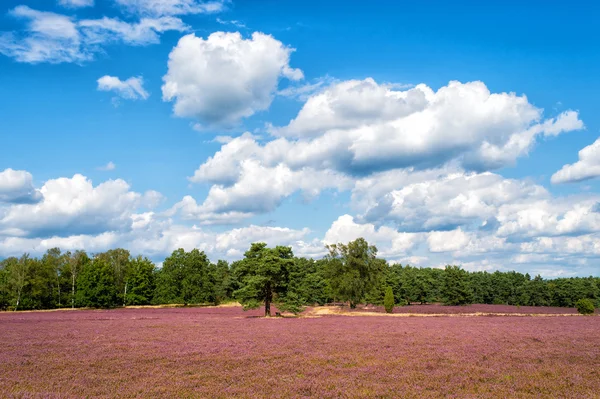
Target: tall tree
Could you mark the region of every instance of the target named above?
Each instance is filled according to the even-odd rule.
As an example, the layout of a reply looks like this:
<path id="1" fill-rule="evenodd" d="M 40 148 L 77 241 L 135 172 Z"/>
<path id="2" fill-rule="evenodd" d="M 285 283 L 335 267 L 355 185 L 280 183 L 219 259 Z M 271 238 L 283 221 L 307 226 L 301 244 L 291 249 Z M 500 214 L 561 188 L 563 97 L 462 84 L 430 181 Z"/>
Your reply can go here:
<path id="1" fill-rule="evenodd" d="M 381 280 L 381 275 L 384 271 L 385 263 L 376 258 L 377 252 L 377 248 L 370 244 L 363 238 L 359 238 L 346 244 L 340 243 L 326 246 L 329 251 L 327 266 L 327 277 L 334 294 L 338 299 L 349 302 L 351 308 L 355 308 L 357 304 L 361 302 L 365 299 L 367 294 L 379 284 Z"/>
<path id="2" fill-rule="evenodd" d="M 71 307 L 74 308 L 76 300 L 76 284 L 78 277 L 80 273 L 83 269 L 90 261 L 90 259 L 85 251 L 81 250 L 77 250 L 75 253 L 67 252 L 65 255 L 66 260 L 65 271 L 65 275 L 70 282 L 71 293 L 70 296 Z"/>
<path id="3" fill-rule="evenodd" d="M 125 305 L 147 305 L 151 303 L 155 288 L 155 264 L 148 259 L 139 256 L 131 261 L 127 279 L 128 289 L 125 298 Z"/>
<path id="4" fill-rule="evenodd" d="M 265 310 L 265 316 L 271 316 L 271 304 L 275 303 L 283 310 L 297 311 L 298 307 L 297 298 L 286 297 L 289 280 L 289 269 L 293 262 L 293 253 L 290 247 L 277 246 L 276 248 L 267 248 L 266 243 L 253 243 L 250 248 L 245 254 L 245 259 L 235 263 L 233 271 L 240 286 L 234 293 L 234 297 L 243 305 L 244 310 L 258 308 L 264 302 Z"/>
<path id="5" fill-rule="evenodd" d="M 157 284 L 154 302 L 161 303 L 181 303 L 185 304 L 212 303 L 216 303 L 215 284 L 215 274 L 211 271 L 210 262 L 204 252 L 196 249 L 187 252 L 183 249 L 178 249 L 173 252 L 163 263 L 162 269 L 157 273 Z"/>
<path id="6" fill-rule="evenodd" d="M 24 254 L 21 258 L 9 258 L 5 260 L 6 264 L 5 268 L 7 272 L 7 283 L 8 289 L 14 302 L 14 310 L 17 311 L 21 303 L 23 292 L 28 283 L 28 274 L 29 274 L 32 262 L 28 254 Z"/>
<path id="7" fill-rule="evenodd" d="M 473 297 L 473 292 L 470 285 L 468 272 L 457 266 L 446 266 L 445 270 L 444 281 L 442 292 L 445 304 L 450 305 L 464 305 L 472 303 Z"/>
<path id="8" fill-rule="evenodd" d="M 120 248 L 109 250 L 103 253 L 96 254 L 95 258 L 99 258 L 112 267 L 114 276 L 117 295 L 120 302 L 124 305 L 128 284 L 129 270 L 131 263 L 130 251 Z"/>
<path id="9" fill-rule="evenodd" d="M 114 268 L 105 257 L 99 256 L 95 256 L 92 261 L 85 266 L 79 275 L 77 283 L 78 289 L 76 295 L 78 306 L 101 308 L 112 308 L 118 306 L 120 303 L 118 296 Z"/>

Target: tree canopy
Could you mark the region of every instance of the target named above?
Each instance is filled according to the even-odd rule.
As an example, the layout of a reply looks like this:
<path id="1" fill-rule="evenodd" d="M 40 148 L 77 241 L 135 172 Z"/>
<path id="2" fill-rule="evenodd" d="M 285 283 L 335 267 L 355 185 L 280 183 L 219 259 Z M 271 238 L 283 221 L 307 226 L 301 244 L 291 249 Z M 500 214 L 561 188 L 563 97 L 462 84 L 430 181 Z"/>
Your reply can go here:
<path id="1" fill-rule="evenodd" d="M 241 259 L 230 264 L 222 259 L 213 264 L 204 251 L 178 249 L 166 258 L 160 268 L 143 256 L 132 256 L 129 251 L 121 248 L 90 255 L 83 251 L 67 252 L 52 248 L 39 258 L 24 254 L 19 257 L 10 257 L 0 261 L 0 309 L 20 310 L 71 307 L 88 307 L 107 308 L 128 305 L 165 304 L 198 305 L 238 300 L 246 310 L 264 306 L 266 315 L 272 314 L 272 305 L 279 311 L 299 312 L 306 306 L 343 302 L 352 307 L 362 304 L 384 305 L 388 286 L 396 305 L 439 303 L 450 305 L 462 305 L 470 303 L 573 307 L 582 299 L 587 299 L 598 308 L 600 304 L 600 277 L 587 277 L 547 279 L 517 272 L 471 272 L 449 264 L 445 269 L 421 268 L 393 263 L 377 257 L 377 248 L 360 238 L 346 244 L 340 243 L 326 247 L 328 254 L 321 259 L 309 259 L 295 256 L 290 247 L 278 246 L 270 248 L 266 243 L 253 243 Z"/>

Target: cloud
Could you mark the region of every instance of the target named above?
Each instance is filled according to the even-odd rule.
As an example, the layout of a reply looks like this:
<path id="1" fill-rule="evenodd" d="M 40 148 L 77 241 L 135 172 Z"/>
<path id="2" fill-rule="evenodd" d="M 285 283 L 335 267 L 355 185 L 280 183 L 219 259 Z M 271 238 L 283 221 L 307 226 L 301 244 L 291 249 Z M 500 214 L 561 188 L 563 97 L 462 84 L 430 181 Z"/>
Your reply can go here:
<path id="1" fill-rule="evenodd" d="M 58 0 L 58 4 L 61 6 L 68 8 L 75 8 L 90 7 L 94 5 L 94 0 Z"/>
<path id="2" fill-rule="evenodd" d="M 578 182 L 594 178 L 600 177 L 600 138 L 595 141 L 595 142 L 579 151 L 579 159 L 576 163 L 564 165 L 561 169 L 552 175 L 551 182 L 555 184 Z"/>
<path id="3" fill-rule="evenodd" d="M 0 203 L 21 204 L 33 204 L 42 200 L 43 196 L 41 192 L 33 187 L 32 176 L 29 172 L 20 170 L 14 170 L 10 168 L 0 172 Z"/>
<path id="4" fill-rule="evenodd" d="M 122 81 L 117 77 L 106 75 L 97 80 L 99 91 L 113 91 L 118 94 L 121 98 L 133 100 L 141 99 L 146 100 L 149 96 L 148 92 L 143 87 L 143 77 L 131 77 L 124 81 Z M 114 164 L 113 167 L 110 170 L 114 169 Z"/>
<path id="5" fill-rule="evenodd" d="M 13 32 L 6 32 L 0 33 L 0 53 L 13 58 L 18 62 L 33 63 L 46 62 L 50 63 L 73 62 L 80 63 L 92 59 L 95 49 L 85 47 L 75 21 L 70 17 L 54 13 L 37 11 L 25 6 L 19 6 L 8 13 L 14 17 L 28 21 L 26 33 L 22 34 L 17 34 Z"/>
<path id="6" fill-rule="evenodd" d="M 567 111 L 552 119 L 541 120 L 542 111 L 532 106 L 525 97 L 509 93 L 491 94 L 482 82 L 461 83 L 452 82 L 435 92 L 423 84 L 404 91 L 396 91 L 385 85 L 378 85 L 371 78 L 363 81 L 341 82 L 309 98 L 296 118 L 283 128 L 272 128 L 272 134 L 282 136 L 262 144 L 247 137 L 229 142 L 197 169 L 191 181 L 207 181 L 231 184 L 240 174 L 240 164 L 251 158 L 267 168 L 285 164 L 292 170 L 311 168 L 318 170 L 331 170 L 357 179 L 383 171 L 409 169 L 413 171 L 451 167 L 479 171 L 489 170 L 513 164 L 521 156 L 526 155 L 539 136 L 553 136 L 566 131 L 583 128 L 583 124 L 574 111 Z"/>
<path id="7" fill-rule="evenodd" d="M 445 174 L 441 170 L 436 173 L 418 173 L 410 178 L 399 176 L 395 174 L 378 174 L 357 183 L 353 193 L 353 200 L 367 209 L 361 219 L 369 222 L 384 223 L 394 223 L 399 229 L 411 231 L 452 230 L 459 226 L 480 226 L 496 220 L 502 206 L 518 203 L 524 205 L 550 196 L 546 189 L 541 186 L 525 181 L 513 179 L 506 179 L 499 175 L 489 172 L 479 173 L 456 171 L 451 171 Z M 388 190 L 374 191 L 372 182 L 376 180 L 379 185 L 383 185 L 386 179 L 390 179 Z M 395 184 L 400 189 L 390 189 Z"/>
<path id="8" fill-rule="evenodd" d="M 145 16 L 152 16 L 154 17 L 193 14 L 209 14 L 221 12 L 226 8 L 227 0 L 204 1 L 194 0 L 114 0 L 117 4 L 127 11 L 133 14 Z"/>
<path id="9" fill-rule="evenodd" d="M 377 228 L 373 225 L 368 223 L 360 224 L 355 222 L 354 218 L 350 215 L 346 215 L 341 216 L 334 222 L 325 234 L 323 242 L 327 244 L 342 243 L 346 243 L 361 237 L 366 239 L 371 244 L 375 244 L 379 251 L 380 256 L 387 257 L 391 260 L 396 258 L 406 256 L 423 238 L 422 234 L 399 232 L 394 229 L 384 226 Z"/>
<path id="10" fill-rule="evenodd" d="M 46 181 L 39 191 L 44 198 L 33 204 L 24 203 L 12 205 L 0 210 L 0 233 L 9 231 L 10 235 L 24 237 L 41 237 L 66 236 L 80 234 L 93 234 L 111 231 L 125 231 L 131 229 L 132 223 L 132 216 L 145 199 L 143 195 L 132 191 L 127 183 L 120 179 L 106 181 L 94 187 L 90 179 L 77 173 L 71 178 L 59 178 Z"/>
<path id="11" fill-rule="evenodd" d="M 111 171 L 116 169 L 116 165 L 111 161 L 109 161 L 106 165 L 96 168 L 97 170 L 104 171 Z"/>
<path id="12" fill-rule="evenodd" d="M 302 84 L 298 84 L 297 82 L 292 82 L 285 88 L 278 91 L 277 95 L 302 101 L 307 101 L 312 96 L 322 91 L 327 87 L 337 82 L 335 79 L 328 76 L 315 79 L 311 82 Z M 268 126 L 272 130 L 272 126 Z"/>
<path id="13" fill-rule="evenodd" d="M 251 225 L 245 227 L 218 232 L 211 231 L 200 227 L 176 224 L 170 219 L 165 220 L 157 217 L 153 212 L 132 215 L 134 222 L 131 229 L 125 230 L 100 232 L 96 234 L 76 234 L 64 236 L 34 237 L 0 236 L 0 256 L 18 256 L 25 252 L 38 255 L 53 247 L 59 247 L 64 250 L 72 250 L 83 249 L 89 252 L 99 252 L 118 247 L 129 249 L 133 254 L 140 254 L 161 260 L 179 247 L 189 251 L 196 248 L 207 253 L 213 260 L 220 259 L 236 260 L 240 259 L 253 242 L 266 242 L 270 245 L 281 245 L 292 246 L 298 255 L 310 253 L 324 254 L 324 246 L 319 242 L 306 242 L 305 238 L 311 232 L 307 229 L 298 230 L 289 228 Z"/>
<path id="14" fill-rule="evenodd" d="M 282 164 L 272 167 L 266 167 L 250 158 L 240 164 L 239 176 L 235 176 L 235 183 L 230 185 L 225 183 L 233 176 L 227 176 L 230 172 L 226 166 L 219 172 L 209 177 L 224 182 L 212 185 L 204 202 L 200 206 L 191 197 L 187 197 L 181 202 L 175 205 L 173 209 L 182 213 L 186 219 L 201 220 L 205 223 L 211 223 L 218 219 L 216 215 L 222 215 L 223 220 L 230 220 L 237 222 L 244 218 L 258 214 L 273 211 L 281 204 L 282 200 L 297 192 L 301 192 L 306 200 L 310 200 L 316 197 L 324 190 L 330 188 L 341 190 L 350 188 L 350 180 L 339 174 L 331 171 L 320 171 L 309 168 L 294 171 Z"/>
<path id="15" fill-rule="evenodd" d="M 271 36 L 257 32 L 253 33 L 251 38 L 245 39 L 238 33 L 215 32 L 205 39 L 192 34 L 182 37 L 169 55 L 168 72 L 163 78 L 162 92 L 164 101 L 174 101 L 174 112 L 176 116 L 197 118 L 202 125 L 210 126 L 231 127 L 239 123 L 241 119 L 252 115 L 269 107 L 273 99 L 280 78 L 298 80 L 303 78 L 302 71 L 289 67 L 289 59 L 293 50 Z"/>
<path id="16" fill-rule="evenodd" d="M 177 17 L 142 18 L 138 23 L 129 23 L 113 18 L 109 18 L 77 20 L 73 17 L 55 13 L 38 11 L 25 6 L 19 6 L 9 12 L 10 16 L 27 21 L 26 28 L 24 32 L 0 32 L 0 53 L 12 58 L 19 62 L 30 63 L 82 63 L 92 60 L 96 54 L 103 51 L 103 46 L 116 43 L 123 43 L 131 45 L 147 45 L 159 42 L 159 35 L 167 30 L 184 31 L 189 28 Z"/>
<path id="17" fill-rule="evenodd" d="M 176 31 L 183 32 L 189 29 L 179 18 L 171 17 L 149 18 L 143 18 L 137 23 L 130 23 L 122 21 L 118 19 L 105 17 L 101 19 L 89 20 L 83 20 L 79 22 L 84 39 L 88 45 L 92 45 L 123 42 L 130 45 L 146 45 L 159 43 L 160 39 L 160 34 L 169 31 Z"/>
<path id="18" fill-rule="evenodd" d="M 469 244 L 470 240 L 468 235 L 459 228 L 451 231 L 433 231 L 428 234 L 427 241 L 430 252 L 448 252 L 461 250 Z"/>

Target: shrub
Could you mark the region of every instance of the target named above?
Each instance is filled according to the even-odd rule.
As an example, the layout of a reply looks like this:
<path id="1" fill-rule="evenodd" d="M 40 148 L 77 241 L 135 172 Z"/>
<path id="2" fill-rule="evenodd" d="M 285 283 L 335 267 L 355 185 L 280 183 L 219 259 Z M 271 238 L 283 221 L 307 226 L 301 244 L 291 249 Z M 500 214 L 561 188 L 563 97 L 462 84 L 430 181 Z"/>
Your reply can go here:
<path id="1" fill-rule="evenodd" d="M 595 309 L 594 302 L 590 299 L 585 298 L 583 299 L 579 299 L 575 304 L 577 309 L 580 314 L 593 314 Z"/>
<path id="2" fill-rule="evenodd" d="M 393 312 L 394 304 L 394 299 L 393 292 L 391 287 L 387 287 L 385 293 L 384 302 L 384 306 L 387 313 L 391 313 Z"/>

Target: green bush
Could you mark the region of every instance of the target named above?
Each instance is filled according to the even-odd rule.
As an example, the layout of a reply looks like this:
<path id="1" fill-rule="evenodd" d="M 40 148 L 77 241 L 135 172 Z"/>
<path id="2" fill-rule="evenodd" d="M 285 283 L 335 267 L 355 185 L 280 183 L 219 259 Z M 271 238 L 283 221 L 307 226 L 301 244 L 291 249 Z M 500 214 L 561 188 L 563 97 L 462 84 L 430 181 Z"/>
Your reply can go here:
<path id="1" fill-rule="evenodd" d="M 577 309 L 580 314 L 593 314 L 595 309 L 594 302 L 590 299 L 585 298 L 583 299 L 579 299 L 575 304 Z"/>
<path id="2" fill-rule="evenodd" d="M 393 292 L 391 287 L 387 287 L 385 293 L 384 302 L 384 306 L 387 313 L 391 313 L 393 312 L 394 304 L 394 297 Z"/>

